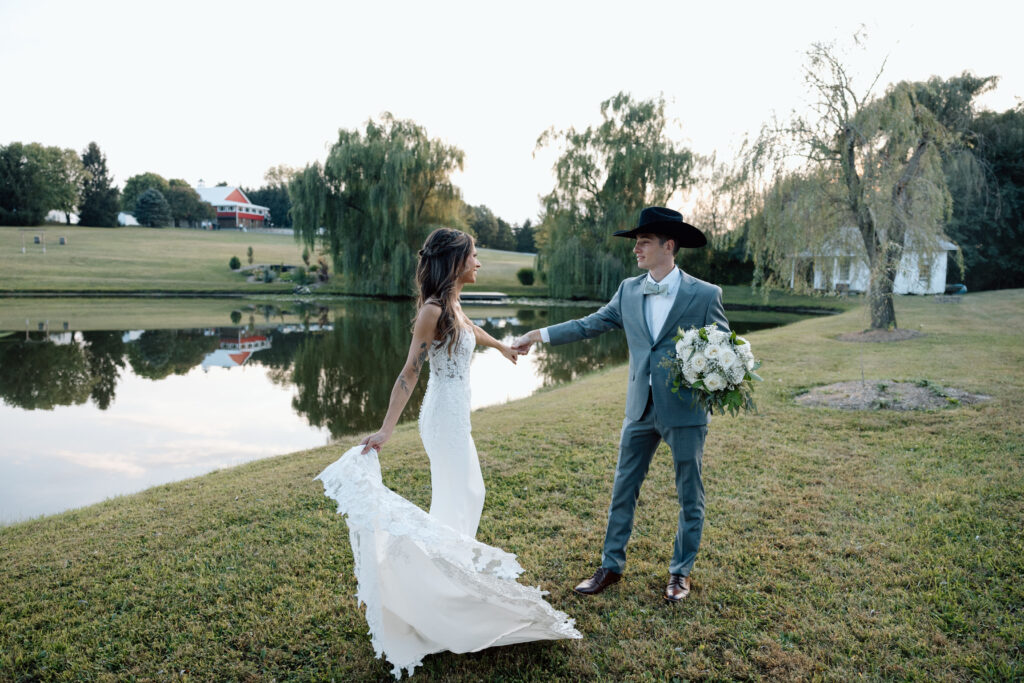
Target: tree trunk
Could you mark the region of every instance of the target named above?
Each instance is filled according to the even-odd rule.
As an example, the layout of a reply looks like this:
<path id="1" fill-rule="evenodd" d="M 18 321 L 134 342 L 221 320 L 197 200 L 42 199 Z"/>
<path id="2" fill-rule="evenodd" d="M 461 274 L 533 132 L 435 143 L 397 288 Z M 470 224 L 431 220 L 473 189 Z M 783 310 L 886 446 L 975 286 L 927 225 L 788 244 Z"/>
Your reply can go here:
<path id="1" fill-rule="evenodd" d="M 872 281 L 870 285 L 869 303 L 871 320 L 871 329 L 896 329 L 897 323 L 894 308 L 894 282 L 902 255 L 902 244 L 896 244 L 891 242 L 879 251 L 879 262 L 872 270 Z"/>
<path id="2" fill-rule="evenodd" d="M 918 143 L 906 167 L 892 190 L 893 216 L 887 231 L 887 242 L 879 246 L 877 253 L 879 262 L 873 265 L 870 300 L 871 322 L 871 329 L 895 329 L 897 325 L 894 309 L 894 282 L 903 253 L 908 223 L 911 211 L 910 200 L 910 184 L 920 173 L 921 161 L 929 145 L 929 138 L 923 137 Z"/>

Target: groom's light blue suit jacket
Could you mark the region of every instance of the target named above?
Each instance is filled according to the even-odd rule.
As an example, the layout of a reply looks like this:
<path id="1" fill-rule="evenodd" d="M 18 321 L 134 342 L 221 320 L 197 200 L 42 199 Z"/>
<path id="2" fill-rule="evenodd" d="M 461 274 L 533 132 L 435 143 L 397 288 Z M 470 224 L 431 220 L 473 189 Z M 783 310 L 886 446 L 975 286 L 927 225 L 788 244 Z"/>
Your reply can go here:
<path id="1" fill-rule="evenodd" d="M 629 350 L 629 377 L 625 413 L 630 420 L 640 420 L 646 407 L 649 386 L 658 421 L 667 427 L 707 425 L 708 415 L 691 401 L 691 390 L 683 389 L 677 394 L 673 393 L 668 371 L 660 362 L 675 352 L 674 338 L 679 328 L 701 327 L 715 322 L 722 331 L 729 331 L 728 322 L 725 316 L 719 287 L 682 273 L 682 278 L 673 303 L 657 338 L 651 334 L 644 313 L 643 282 L 646 274 L 624 280 L 610 302 L 594 313 L 583 318 L 551 326 L 547 330 L 551 344 L 557 345 L 595 337 L 609 330 L 620 328 L 625 331 Z"/>

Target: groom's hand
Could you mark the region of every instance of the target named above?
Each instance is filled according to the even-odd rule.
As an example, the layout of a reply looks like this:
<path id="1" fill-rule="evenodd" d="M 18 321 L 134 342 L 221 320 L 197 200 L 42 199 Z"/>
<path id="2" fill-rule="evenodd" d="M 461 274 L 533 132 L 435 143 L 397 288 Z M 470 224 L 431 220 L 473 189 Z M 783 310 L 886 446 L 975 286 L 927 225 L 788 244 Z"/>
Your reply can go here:
<path id="1" fill-rule="evenodd" d="M 535 330 L 532 330 L 519 337 L 513 342 L 512 347 L 515 351 L 521 355 L 526 355 L 528 354 L 533 343 L 541 341 L 539 331 Z"/>

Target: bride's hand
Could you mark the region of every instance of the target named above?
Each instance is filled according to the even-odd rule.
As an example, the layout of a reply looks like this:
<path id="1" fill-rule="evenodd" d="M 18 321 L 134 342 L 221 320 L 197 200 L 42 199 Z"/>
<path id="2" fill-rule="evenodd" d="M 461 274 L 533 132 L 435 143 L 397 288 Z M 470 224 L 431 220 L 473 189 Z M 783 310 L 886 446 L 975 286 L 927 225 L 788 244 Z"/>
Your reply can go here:
<path id="1" fill-rule="evenodd" d="M 502 355 L 516 365 L 519 354 L 513 347 L 502 344 L 500 348 Z"/>
<path id="2" fill-rule="evenodd" d="M 365 446 L 361 452 L 361 454 L 365 454 L 372 448 L 380 452 L 382 445 L 390 439 L 391 433 L 385 430 L 381 430 L 363 439 L 359 444 Z"/>

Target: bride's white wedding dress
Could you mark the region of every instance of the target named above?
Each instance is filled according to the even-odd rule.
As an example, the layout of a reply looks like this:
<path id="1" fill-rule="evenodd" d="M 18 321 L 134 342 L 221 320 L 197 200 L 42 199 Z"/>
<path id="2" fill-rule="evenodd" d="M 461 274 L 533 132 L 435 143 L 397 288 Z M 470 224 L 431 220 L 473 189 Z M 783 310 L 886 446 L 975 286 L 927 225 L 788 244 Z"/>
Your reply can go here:
<path id="1" fill-rule="evenodd" d="M 366 605 L 366 616 L 376 657 L 384 656 L 393 666 L 392 673 L 400 679 L 404 668 L 410 675 L 425 655 L 446 650 L 461 653 L 527 641 L 582 637 L 566 614 L 551 607 L 544 599 L 545 591 L 517 583 L 516 577 L 523 572 L 514 555 L 474 540 L 484 500 L 484 485 L 471 433 L 469 370 L 474 343 L 473 332 L 463 329 L 450 356 L 446 343 L 435 342 L 429 350 L 430 375 L 420 414 L 420 433 L 431 467 L 432 500 L 429 514 L 384 486 L 376 451 L 361 455 L 362 445 L 352 448 L 318 475 L 328 496 L 338 502 L 338 512 L 347 516 L 358 588 L 357 600 Z"/>

